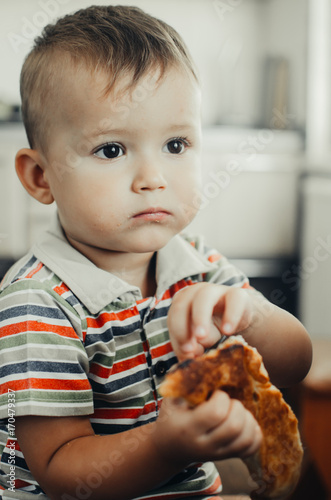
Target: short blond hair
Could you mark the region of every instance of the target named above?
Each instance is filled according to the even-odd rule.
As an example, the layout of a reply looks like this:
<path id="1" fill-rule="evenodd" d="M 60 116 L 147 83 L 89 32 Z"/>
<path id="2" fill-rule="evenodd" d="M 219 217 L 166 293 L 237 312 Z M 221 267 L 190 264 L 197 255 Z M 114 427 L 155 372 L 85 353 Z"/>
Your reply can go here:
<path id="1" fill-rule="evenodd" d="M 198 82 L 195 68 L 186 46 L 179 34 L 169 25 L 136 7 L 120 6 L 92 6 L 60 18 L 56 23 L 47 25 L 40 36 L 36 38 L 34 45 L 24 62 L 21 73 L 20 85 L 22 104 L 22 115 L 30 148 L 45 150 L 45 136 L 50 123 L 50 105 L 59 81 L 59 69 L 63 58 L 68 57 L 72 63 L 85 64 L 88 68 L 106 70 L 108 84 L 106 89 L 109 93 L 118 79 L 126 73 L 132 75 L 131 86 L 135 85 L 139 79 L 155 66 L 161 67 L 161 76 L 169 65 L 176 65 L 186 68 Z"/>

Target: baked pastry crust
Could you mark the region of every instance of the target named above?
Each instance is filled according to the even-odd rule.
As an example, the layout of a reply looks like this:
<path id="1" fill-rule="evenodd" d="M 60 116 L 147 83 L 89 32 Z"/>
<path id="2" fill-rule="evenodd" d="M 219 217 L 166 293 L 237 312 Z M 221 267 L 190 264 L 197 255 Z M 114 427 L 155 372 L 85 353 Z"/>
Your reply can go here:
<path id="1" fill-rule="evenodd" d="M 231 336 L 216 349 L 209 350 L 202 356 L 180 363 L 168 373 L 160 388 L 161 395 L 165 397 L 176 397 L 184 398 L 190 405 L 195 406 L 208 399 L 213 392 L 218 389 L 225 391 L 232 398 L 240 400 L 243 404 L 253 415 L 259 424 L 263 434 L 262 445 L 257 453 L 244 460 L 252 478 L 257 485 L 257 489 L 252 492 L 251 499 L 280 499 L 289 494 L 295 487 L 299 478 L 303 453 L 298 427 L 298 421 L 291 408 L 284 400 L 281 391 L 271 384 L 268 374 L 263 364 L 262 358 L 256 349 L 249 346 L 241 336 Z"/>

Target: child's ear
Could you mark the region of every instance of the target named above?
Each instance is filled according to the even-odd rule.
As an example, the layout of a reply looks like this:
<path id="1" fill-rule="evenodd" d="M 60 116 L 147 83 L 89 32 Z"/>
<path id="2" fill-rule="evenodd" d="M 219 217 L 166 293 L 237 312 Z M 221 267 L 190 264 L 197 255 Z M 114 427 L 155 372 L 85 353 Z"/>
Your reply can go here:
<path id="1" fill-rule="evenodd" d="M 23 148 L 16 153 L 15 164 L 17 174 L 22 184 L 28 193 L 40 202 L 44 204 L 51 204 L 54 200 L 51 190 L 46 178 L 40 155 L 38 151 L 27 148 Z"/>

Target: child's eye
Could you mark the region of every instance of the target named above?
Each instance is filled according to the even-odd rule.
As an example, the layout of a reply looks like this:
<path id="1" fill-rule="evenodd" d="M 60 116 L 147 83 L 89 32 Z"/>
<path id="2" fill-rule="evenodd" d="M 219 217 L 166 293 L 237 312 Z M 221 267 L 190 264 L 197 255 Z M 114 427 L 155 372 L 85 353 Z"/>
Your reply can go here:
<path id="1" fill-rule="evenodd" d="M 168 152 L 172 154 L 182 154 L 189 145 L 187 139 L 183 138 L 175 138 L 169 141 L 168 141 L 164 148 L 166 149 L 166 152 Z"/>
<path id="2" fill-rule="evenodd" d="M 94 152 L 93 154 L 99 158 L 106 159 L 114 159 L 124 155 L 124 151 L 122 147 L 119 144 L 115 143 L 109 143 L 104 145 Z"/>

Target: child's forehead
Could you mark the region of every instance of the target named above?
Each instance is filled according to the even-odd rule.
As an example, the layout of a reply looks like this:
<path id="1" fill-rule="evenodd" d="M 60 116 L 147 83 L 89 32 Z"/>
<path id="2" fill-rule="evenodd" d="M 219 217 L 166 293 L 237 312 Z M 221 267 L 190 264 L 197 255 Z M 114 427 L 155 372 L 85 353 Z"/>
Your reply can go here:
<path id="1" fill-rule="evenodd" d="M 151 97 L 161 88 L 163 83 L 167 81 L 169 86 L 175 91 L 185 85 L 186 89 L 191 83 L 194 88 L 199 88 L 197 83 L 185 68 L 179 67 L 173 65 L 163 70 L 160 66 L 155 66 L 146 71 L 136 82 L 131 73 L 124 71 L 114 79 L 112 74 L 106 69 L 102 68 L 91 68 L 83 63 L 78 65 L 70 66 L 66 72 L 59 80 L 59 88 L 60 100 L 59 105 L 69 110 L 74 106 L 76 101 L 83 96 L 85 105 L 98 105 L 110 100 L 115 103 L 130 103 L 134 102 L 137 105 Z"/>
<path id="2" fill-rule="evenodd" d="M 56 100 L 51 105 L 52 121 L 54 129 L 65 131 L 78 137 L 86 137 L 102 135 L 103 130 L 135 130 L 142 129 L 142 123 L 155 129 L 178 123 L 196 123 L 200 118 L 200 89 L 197 83 L 188 73 L 177 67 L 167 68 L 163 73 L 160 67 L 155 67 L 148 71 L 135 83 L 132 79 L 132 75 L 124 72 L 118 78 L 113 86 L 109 90 L 109 73 L 104 69 L 93 70 L 83 65 L 69 68 L 61 80 Z"/>
<path id="3" fill-rule="evenodd" d="M 182 67 L 172 65 L 164 69 L 159 66 L 153 66 L 141 75 L 141 77 L 136 81 L 133 74 L 124 70 L 115 78 L 108 69 L 96 67 L 92 69 L 85 65 L 81 65 L 69 73 L 69 79 L 68 84 L 71 86 L 77 78 L 79 85 L 84 87 L 86 92 L 94 95 L 97 99 L 102 100 L 110 96 L 115 99 L 127 100 L 133 98 L 137 100 L 142 99 L 156 92 L 167 77 L 171 77 L 173 86 L 180 85 L 185 80 L 190 79 L 197 86 L 196 82 L 186 69 Z"/>

